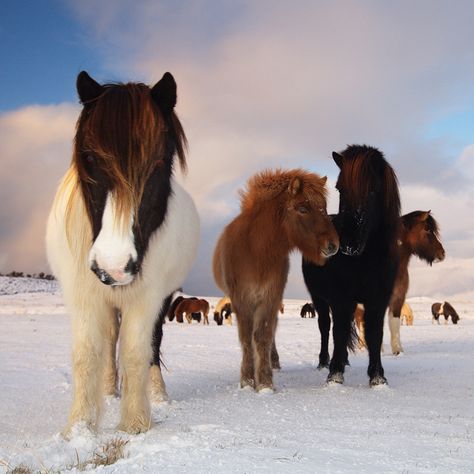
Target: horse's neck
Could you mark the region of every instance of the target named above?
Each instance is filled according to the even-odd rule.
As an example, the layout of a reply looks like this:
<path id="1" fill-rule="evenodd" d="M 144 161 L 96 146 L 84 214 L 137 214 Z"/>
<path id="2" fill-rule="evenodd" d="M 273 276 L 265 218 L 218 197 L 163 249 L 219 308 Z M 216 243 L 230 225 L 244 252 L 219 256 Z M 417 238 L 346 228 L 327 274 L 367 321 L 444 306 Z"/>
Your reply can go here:
<path id="1" fill-rule="evenodd" d="M 401 242 L 399 246 L 399 251 L 400 265 L 403 265 L 407 267 L 411 258 L 415 253 L 412 247 L 411 247 L 407 244 L 403 242 Z"/>
<path id="2" fill-rule="evenodd" d="M 287 258 L 290 251 L 290 245 L 286 233 L 283 228 L 281 216 L 277 206 L 269 206 L 267 207 L 260 207 L 254 210 L 248 217 L 251 233 L 255 235 L 254 243 L 255 241 L 262 252 L 272 259 L 279 258 L 283 259 Z"/>

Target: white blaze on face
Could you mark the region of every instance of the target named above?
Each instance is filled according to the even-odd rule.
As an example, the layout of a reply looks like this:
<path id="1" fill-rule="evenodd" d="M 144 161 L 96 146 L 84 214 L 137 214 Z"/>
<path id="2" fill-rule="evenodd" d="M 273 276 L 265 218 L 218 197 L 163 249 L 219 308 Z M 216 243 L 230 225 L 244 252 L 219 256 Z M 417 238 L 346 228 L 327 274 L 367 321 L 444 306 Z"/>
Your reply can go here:
<path id="1" fill-rule="evenodd" d="M 129 225 L 123 225 L 120 218 L 116 215 L 116 207 L 114 197 L 109 193 L 107 196 L 106 203 L 102 219 L 102 227 L 89 253 L 89 263 L 92 267 L 95 261 L 100 272 L 106 272 L 109 276 L 115 280 L 114 285 L 125 285 L 133 281 L 134 275 L 124 270 L 131 259 L 134 263 L 137 259 L 137 253 L 134 242 L 133 229 L 133 217 L 130 217 Z"/>

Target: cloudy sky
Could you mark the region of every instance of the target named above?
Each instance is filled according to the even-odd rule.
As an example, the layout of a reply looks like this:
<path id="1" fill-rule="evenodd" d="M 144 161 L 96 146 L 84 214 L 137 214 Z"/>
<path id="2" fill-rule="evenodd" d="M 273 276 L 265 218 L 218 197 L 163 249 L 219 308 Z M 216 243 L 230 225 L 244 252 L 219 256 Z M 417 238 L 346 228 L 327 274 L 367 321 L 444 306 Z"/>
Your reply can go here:
<path id="1" fill-rule="evenodd" d="M 403 212 L 429 208 L 440 224 L 447 260 L 430 268 L 414 260 L 412 265 L 410 294 L 432 296 L 474 290 L 474 4 L 470 1 L 263 1 L 192 1 L 80 0 L 3 1 L 0 23 L 0 272 L 15 270 L 30 272 L 47 270 L 44 248 L 45 221 L 58 181 L 69 165 L 75 121 L 80 110 L 75 92 L 75 77 L 84 69 L 99 81 L 141 81 L 153 85 L 166 70 L 172 72 L 178 84 L 178 112 L 189 139 L 188 174 L 180 178 L 195 199 L 202 221 L 201 243 L 198 259 L 184 287 L 190 294 L 219 295 L 213 283 L 210 265 L 214 244 L 222 228 L 239 211 L 238 192 L 250 175 L 265 167 L 304 167 L 327 176 L 330 189 L 329 211 L 336 211 L 338 198 L 333 187 L 337 172 L 330 153 L 352 143 L 365 143 L 382 149 L 396 171 L 400 182 Z M 293 256 L 286 296 L 305 298 L 307 294 L 300 276 L 300 255 Z"/>

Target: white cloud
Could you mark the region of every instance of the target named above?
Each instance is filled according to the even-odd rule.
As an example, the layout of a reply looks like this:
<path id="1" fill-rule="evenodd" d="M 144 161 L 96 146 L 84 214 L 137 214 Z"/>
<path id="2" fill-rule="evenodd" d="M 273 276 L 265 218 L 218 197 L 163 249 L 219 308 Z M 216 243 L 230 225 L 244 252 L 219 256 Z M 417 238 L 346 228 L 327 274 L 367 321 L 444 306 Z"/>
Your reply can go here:
<path id="1" fill-rule="evenodd" d="M 47 213 L 60 177 L 69 164 L 71 157 L 71 146 L 75 122 L 78 111 L 77 107 L 70 104 L 61 104 L 56 106 L 33 106 L 6 113 L 0 115 L 0 156 L 2 172 L 0 176 L 0 200 L 3 204 L 0 211 L 0 238 L 2 243 L 0 259 L 0 271 L 9 271 L 14 270 L 32 272 L 47 270 L 43 243 Z"/>
<path id="2" fill-rule="evenodd" d="M 383 3 L 371 1 L 353 2 L 214 2 L 202 0 L 183 3 L 127 0 L 95 2 L 69 2 L 87 31 L 88 41 L 95 38 L 103 57 L 103 68 L 110 75 L 97 80 L 139 80 L 152 83 L 169 69 L 178 81 L 178 112 L 190 141 L 189 174 L 183 179 L 196 200 L 204 225 L 204 236 L 197 265 L 200 271 L 189 279 L 189 286 L 212 287 L 209 257 L 219 230 L 238 210 L 238 190 L 252 173 L 266 167 L 306 167 L 321 174 L 328 174 L 333 186 L 337 171 L 330 157 L 330 151 L 343 149 L 348 143 L 367 143 L 381 148 L 397 171 L 401 184 L 403 210 L 431 209 L 441 225 L 443 239 L 449 256 L 460 259 L 473 256 L 472 235 L 473 221 L 469 214 L 474 198 L 473 141 L 447 147 L 449 138 L 428 140 L 424 135 L 431 122 L 473 103 L 474 61 L 474 31 L 471 24 L 472 6 L 470 2 L 445 3 L 440 1 Z M 8 157 L 27 156 L 56 148 L 44 142 L 54 129 L 46 125 L 29 141 L 25 115 L 21 129 L 25 139 L 6 143 L 18 133 L 13 128 L 8 133 L 2 121 L 4 147 L 12 146 Z M 68 129 L 57 143 L 58 167 L 73 136 L 73 131 Z M 302 289 L 298 265 L 293 265 L 288 288 Z M 337 195 L 332 191 L 330 211 L 337 209 Z M 76 111 L 71 107 L 69 121 L 73 123 Z M 35 118 L 33 122 L 32 131 L 40 125 Z"/>

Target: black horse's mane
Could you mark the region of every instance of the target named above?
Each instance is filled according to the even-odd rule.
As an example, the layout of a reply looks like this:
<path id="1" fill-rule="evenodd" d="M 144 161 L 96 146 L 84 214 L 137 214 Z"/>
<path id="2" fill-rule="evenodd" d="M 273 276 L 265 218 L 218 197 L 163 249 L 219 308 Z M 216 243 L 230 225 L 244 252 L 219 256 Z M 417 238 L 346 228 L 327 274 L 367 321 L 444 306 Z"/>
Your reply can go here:
<path id="1" fill-rule="evenodd" d="M 343 187 L 348 194 L 348 198 L 354 207 L 366 201 L 370 193 L 375 193 L 380 197 L 383 208 L 381 216 L 387 237 L 392 238 L 397 234 L 399 225 L 400 209 L 401 208 L 397 177 L 393 169 L 386 160 L 382 152 L 376 148 L 365 145 L 349 145 L 341 154 L 344 158 L 344 163 L 338 179 L 338 187 Z"/>

